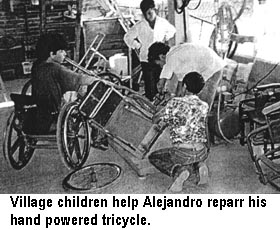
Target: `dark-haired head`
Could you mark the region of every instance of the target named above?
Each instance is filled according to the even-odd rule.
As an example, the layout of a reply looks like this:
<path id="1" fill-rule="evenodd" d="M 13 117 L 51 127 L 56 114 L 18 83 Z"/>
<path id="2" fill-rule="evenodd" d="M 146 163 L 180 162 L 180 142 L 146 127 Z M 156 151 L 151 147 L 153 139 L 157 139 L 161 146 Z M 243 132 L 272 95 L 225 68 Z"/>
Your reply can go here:
<path id="1" fill-rule="evenodd" d="M 61 34 L 55 33 L 47 33 L 49 34 L 45 34 L 41 35 L 37 43 L 36 48 L 36 54 L 38 61 L 43 61 L 47 60 L 50 56 L 50 53 L 53 52 L 54 54 L 59 50 L 66 50 L 67 46 L 67 44 L 64 38 Z"/>
<path id="2" fill-rule="evenodd" d="M 156 42 L 154 43 L 149 47 L 148 52 L 148 61 L 151 62 L 155 62 L 156 60 L 160 60 L 160 55 L 165 55 L 169 52 L 170 48 L 169 46 L 161 42 Z"/>
<path id="3" fill-rule="evenodd" d="M 183 85 L 185 85 L 187 91 L 188 91 L 194 94 L 198 94 L 201 91 L 205 84 L 204 78 L 199 73 L 195 72 L 191 72 L 187 74 L 186 74 L 183 80 Z"/>
<path id="4" fill-rule="evenodd" d="M 140 8 L 144 16 L 145 16 L 148 9 L 152 9 L 155 8 L 155 4 L 153 0 L 142 0 L 142 2 L 140 4 Z"/>

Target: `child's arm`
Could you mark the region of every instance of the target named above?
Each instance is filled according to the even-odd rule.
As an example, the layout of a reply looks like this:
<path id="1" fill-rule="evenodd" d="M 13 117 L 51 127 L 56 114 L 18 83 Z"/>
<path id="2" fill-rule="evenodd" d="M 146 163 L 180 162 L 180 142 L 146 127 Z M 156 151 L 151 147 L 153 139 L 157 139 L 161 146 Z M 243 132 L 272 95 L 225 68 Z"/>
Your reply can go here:
<path id="1" fill-rule="evenodd" d="M 91 85 L 96 79 L 95 77 L 82 74 L 74 72 L 75 71 L 70 70 L 63 66 L 62 67 L 60 73 L 61 80 L 66 89 L 66 91 L 77 91 L 81 85 Z"/>

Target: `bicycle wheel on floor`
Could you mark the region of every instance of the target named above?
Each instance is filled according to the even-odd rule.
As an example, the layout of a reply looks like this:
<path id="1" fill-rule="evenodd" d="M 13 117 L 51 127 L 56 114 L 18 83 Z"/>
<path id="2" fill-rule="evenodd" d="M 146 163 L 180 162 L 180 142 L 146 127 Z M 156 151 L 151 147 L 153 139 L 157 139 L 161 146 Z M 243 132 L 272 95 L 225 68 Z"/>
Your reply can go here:
<path id="1" fill-rule="evenodd" d="M 63 186 L 65 189 L 82 190 L 91 190 L 104 188 L 104 187 L 109 185 L 113 182 L 120 176 L 121 172 L 121 168 L 117 165 L 113 163 L 98 163 L 90 165 L 89 165 L 77 170 L 72 172 L 68 175 L 66 177 L 63 181 Z"/>

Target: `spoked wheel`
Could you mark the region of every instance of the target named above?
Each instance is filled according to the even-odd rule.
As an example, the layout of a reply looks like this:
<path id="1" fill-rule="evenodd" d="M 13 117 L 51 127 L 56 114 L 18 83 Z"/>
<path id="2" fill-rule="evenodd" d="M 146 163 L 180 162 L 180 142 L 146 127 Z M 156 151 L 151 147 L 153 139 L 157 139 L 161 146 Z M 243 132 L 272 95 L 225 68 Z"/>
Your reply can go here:
<path id="1" fill-rule="evenodd" d="M 121 169 L 118 165 L 111 163 L 97 163 L 95 164 L 89 165 L 70 173 L 63 181 L 63 186 L 65 189 L 82 190 L 93 190 L 103 188 L 107 186 L 113 182 L 119 177 L 121 173 Z"/>
<path id="2" fill-rule="evenodd" d="M 3 150 L 5 158 L 9 163 L 11 167 L 17 170 L 19 170 L 23 168 L 28 164 L 32 157 L 35 149 L 27 145 L 27 143 L 32 141 L 27 138 L 22 131 L 22 121 L 19 116 L 16 115 L 14 111 L 13 111 L 9 117 L 7 123 L 6 128 L 4 133 Z"/>
<path id="3" fill-rule="evenodd" d="M 87 159 L 89 155 L 90 147 L 90 143 L 89 126 L 86 120 L 78 110 L 78 104 L 75 102 L 71 102 L 64 105 L 59 114 L 57 125 L 57 142 L 59 151 L 67 167 L 71 169 L 77 169 L 83 166 Z"/>
<path id="4" fill-rule="evenodd" d="M 217 33 L 217 28 L 215 28 L 212 33 L 210 38 L 209 47 L 213 49 L 218 55 L 220 55 L 224 52 L 221 49 L 222 44 L 221 41 L 221 33 L 226 33 L 226 31 L 219 31 L 219 29 Z M 228 44 L 226 45 L 228 46 L 227 53 L 227 58 L 232 58 L 234 55 L 237 49 L 238 45 L 238 43 L 234 41 L 230 40 Z M 238 29 L 236 25 L 237 24 L 234 24 L 232 33 L 238 34 Z"/>

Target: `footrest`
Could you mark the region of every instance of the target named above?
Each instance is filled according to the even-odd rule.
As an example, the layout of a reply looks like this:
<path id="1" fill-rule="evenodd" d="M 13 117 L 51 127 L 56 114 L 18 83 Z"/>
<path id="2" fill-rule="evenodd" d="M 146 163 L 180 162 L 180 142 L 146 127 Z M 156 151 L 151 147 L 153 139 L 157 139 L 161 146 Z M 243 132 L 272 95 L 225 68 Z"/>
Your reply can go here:
<path id="1" fill-rule="evenodd" d="M 275 163 L 267 158 L 265 155 L 260 156 L 259 158 L 263 163 L 274 171 L 280 174 L 280 164 Z"/>

